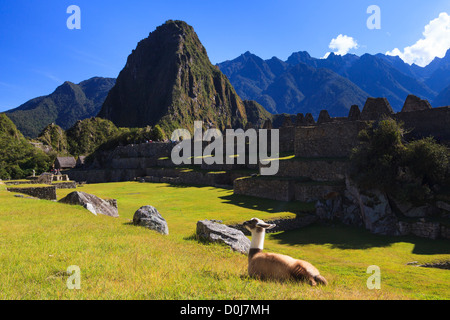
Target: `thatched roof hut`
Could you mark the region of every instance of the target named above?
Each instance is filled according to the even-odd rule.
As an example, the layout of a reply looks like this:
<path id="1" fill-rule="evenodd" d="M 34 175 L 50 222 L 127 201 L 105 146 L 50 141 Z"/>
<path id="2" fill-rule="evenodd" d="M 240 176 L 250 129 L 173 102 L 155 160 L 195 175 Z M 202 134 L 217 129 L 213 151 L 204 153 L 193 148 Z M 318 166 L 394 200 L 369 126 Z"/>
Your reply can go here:
<path id="1" fill-rule="evenodd" d="M 74 157 L 57 157 L 55 161 L 55 169 L 57 169 L 61 170 L 75 168 L 77 163 Z"/>

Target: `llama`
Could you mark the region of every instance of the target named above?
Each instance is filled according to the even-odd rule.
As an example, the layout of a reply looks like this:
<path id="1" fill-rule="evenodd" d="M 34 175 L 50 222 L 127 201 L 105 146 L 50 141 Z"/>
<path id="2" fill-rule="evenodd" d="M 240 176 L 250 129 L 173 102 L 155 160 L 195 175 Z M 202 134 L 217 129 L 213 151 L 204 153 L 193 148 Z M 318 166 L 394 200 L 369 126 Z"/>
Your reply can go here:
<path id="1" fill-rule="evenodd" d="M 243 223 L 244 227 L 251 232 L 252 236 L 251 244 L 248 259 L 248 270 L 249 276 L 264 279 L 269 279 L 283 281 L 289 280 L 308 281 L 310 285 L 315 286 L 318 284 L 327 285 L 327 281 L 313 265 L 306 261 L 295 259 L 289 256 L 273 253 L 269 253 L 263 252 L 265 234 L 265 230 L 274 228 L 276 224 L 269 224 L 257 218 L 254 218 Z"/>

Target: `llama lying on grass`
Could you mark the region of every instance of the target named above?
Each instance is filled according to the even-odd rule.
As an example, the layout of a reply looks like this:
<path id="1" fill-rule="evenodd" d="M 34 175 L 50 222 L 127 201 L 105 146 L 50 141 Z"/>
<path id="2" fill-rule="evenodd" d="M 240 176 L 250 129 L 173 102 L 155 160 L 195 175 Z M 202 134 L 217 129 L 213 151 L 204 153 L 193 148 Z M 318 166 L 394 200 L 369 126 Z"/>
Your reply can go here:
<path id="1" fill-rule="evenodd" d="M 266 223 L 260 219 L 254 218 L 243 223 L 244 227 L 250 231 L 252 235 L 251 244 L 248 259 L 248 270 L 249 276 L 265 279 L 278 280 L 280 281 L 289 280 L 307 281 L 313 286 L 319 284 L 328 285 L 327 281 L 313 265 L 306 261 L 300 260 L 284 255 L 273 253 L 269 253 L 263 252 L 265 233 L 265 229 L 272 229 L 276 225 Z"/>

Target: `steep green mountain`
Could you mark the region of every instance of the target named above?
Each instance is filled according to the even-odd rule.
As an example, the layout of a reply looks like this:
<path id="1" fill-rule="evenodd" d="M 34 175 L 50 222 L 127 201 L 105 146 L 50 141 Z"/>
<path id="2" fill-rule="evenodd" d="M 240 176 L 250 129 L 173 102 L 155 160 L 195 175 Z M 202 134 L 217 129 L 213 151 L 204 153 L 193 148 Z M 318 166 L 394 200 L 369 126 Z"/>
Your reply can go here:
<path id="1" fill-rule="evenodd" d="M 52 148 L 53 153 L 59 156 L 86 156 L 90 155 L 99 149 L 104 150 L 109 150 L 121 145 L 125 145 L 133 143 L 141 143 L 147 140 L 162 141 L 166 139 L 165 134 L 159 126 L 140 128 L 118 128 L 109 120 L 98 118 L 91 118 L 77 121 L 74 126 L 66 131 L 57 125 L 53 124 L 48 125 L 36 140 Z M 252 110 L 258 110 L 253 106 L 248 107 Z"/>
<path id="2" fill-rule="evenodd" d="M 47 155 L 41 150 L 35 147 L 28 141 L 27 141 L 14 124 L 4 113 L 0 113 L 0 179 L 20 179 L 32 174 L 34 169 L 37 175 L 49 169 L 53 159 Z"/>
<path id="3" fill-rule="evenodd" d="M 15 125 L 9 118 L 5 113 L 0 113 L 0 135 L 3 137 L 8 137 L 14 139 L 19 140 L 24 138 L 22 134 L 17 128 Z"/>
<path id="4" fill-rule="evenodd" d="M 45 128 L 41 133 L 37 139 L 40 142 L 51 147 L 54 152 L 59 156 L 66 156 L 70 155 L 69 149 L 66 132 L 58 125 L 52 123 Z"/>
<path id="5" fill-rule="evenodd" d="M 120 132 L 120 131 L 111 121 L 99 118 L 88 118 L 90 119 L 79 120 L 70 129 L 66 131 L 68 148 L 70 153 L 75 156 L 88 155 L 95 151 L 98 147 L 117 136 Z"/>
<path id="6" fill-rule="evenodd" d="M 178 128 L 192 129 L 194 120 L 203 120 L 206 126 L 213 125 L 223 130 L 228 125 L 235 127 L 243 127 L 247 122 L 247 113 L 243 102 L 234 89 L 225 75 L 215 66 L 211 64 L 206 51 L 192 27 L 182 21 L 175 21 L 169 20 L 150 34 L 148 38 L 140 41 L 128 58 L 126 65 L 120 73 L 114 86 L 109 93 L 98 116 L 112 121 L 118 127 L 142 127 L 159 124 L 165 132 L 169 133 Z"/>
<path id="7" fill-rule="evenodd" d="M 243 101 L 246 112 L 248 124 L 252 124 L 254 128 L 262 128 L 263 125 L 265 121 L 269 119 L 273 121 L 273 115 L 271 114 L 263 107 L 258 103 L 252 100 L 245 100 Z"/>
<path id="8" fill-rule="evenodd" d="M 65 130 L 71 127 L 76 121 L 81 120 L 95 116 L 99 111 L 104 100 L 108 92 L 115 83 L 115 79 L 97 77 L 75 84 L 67 81 L 56 89 L 52 94 L 36 98 L 29 101 L 17 108 L 5 112 L 25 136 L 34 138 L 38 136 L 47 125 L 54 123 L 58 125 Z"/>

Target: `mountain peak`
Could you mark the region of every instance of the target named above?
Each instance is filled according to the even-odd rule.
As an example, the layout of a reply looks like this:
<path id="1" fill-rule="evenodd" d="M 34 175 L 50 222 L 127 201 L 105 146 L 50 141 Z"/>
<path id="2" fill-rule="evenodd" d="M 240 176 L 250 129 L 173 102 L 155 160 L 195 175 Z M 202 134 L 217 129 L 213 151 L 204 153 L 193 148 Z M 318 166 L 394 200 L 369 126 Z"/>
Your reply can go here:
<path id="1" fill-rule="evenodd" d="M 75 84 L 69 81 L 65 81 L 63 84 L 56 88 L 56 89 L 53 93 L 53 94 L 60 95 L 60 94 L 65 95 L 69 95 L 75 97 L 78 91 L 81 91 L 81 89 Z"/>
<path id="2" fill-rule="evenodd" d="M 298 51 L 300 52 L 295 52 L 288 58 L 286 62 L 291 65 L 294 65 L 300 62 L 309 64 L 307 63 L 313 60 L 313 59 L 307 51 Z"/>
<path id="3" fill-rule="evenodd" d="M 175 20 L 170 20 L 149 34 L 148 38 L 141 40 L 128 58 L 126 66 L 120 73 L 115 85 L 108 95 L 98 116 L 110 120 L 118 126 L 129 127 L 142 127 L 150 125 L 160 124 L 163 129 L 168 132 L 178 128 L 191 128 L 194 121 L 201 120 L 215 125 L 219 128 L 224 128 L 228 125 L 241 125 L 246 123 L 246 116 L 245 107 L 242 101 L 237 95 L 226 76 L 222 74 L 218 68 L 211 64 L 206 51 L 193 28 L 183 21 Z"/>

